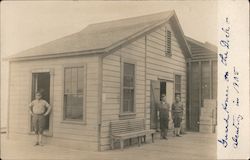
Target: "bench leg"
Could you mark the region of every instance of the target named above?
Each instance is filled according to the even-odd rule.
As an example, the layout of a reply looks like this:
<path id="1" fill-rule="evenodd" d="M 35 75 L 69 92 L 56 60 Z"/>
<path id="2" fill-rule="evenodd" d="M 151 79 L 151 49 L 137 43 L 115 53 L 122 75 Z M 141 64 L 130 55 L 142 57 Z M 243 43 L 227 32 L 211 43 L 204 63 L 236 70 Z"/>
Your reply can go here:
<path id="1" fill-rule="evenodd" d="M 124 140 L 120 139 L 120 149 L 123 150 L 124 146 Z"/>
<path id="2" fill-rule="evenodd" d="M 130 137 L 129 142 L 130 147 L 132 144 L 132 139 Z"/>
<path id="3" fill-rule="evenodd" d="M 154 133 L 152 133 L 152 143 L 154 143 Z"/>
<path id="4" fill-rule="evenodd" d="M 144 143 L 146 143 L 146 135 L 144 135 Z"/>

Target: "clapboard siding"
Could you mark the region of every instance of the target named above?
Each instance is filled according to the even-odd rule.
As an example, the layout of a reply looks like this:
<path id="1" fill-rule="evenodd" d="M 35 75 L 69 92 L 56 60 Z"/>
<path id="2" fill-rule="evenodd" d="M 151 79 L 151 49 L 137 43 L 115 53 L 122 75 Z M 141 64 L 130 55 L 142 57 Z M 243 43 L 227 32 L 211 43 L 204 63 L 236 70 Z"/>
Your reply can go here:
<path id="1" fill-rule="evenodd" d="M 53 86 L 53 90 L 51 102 L 52 106 L 53 138 L 60 140 L 74 140 L 80 143 L 85 143 L 96 145 L 96 151 L 97 149 L 97 131 L 98 87 L 98 57 L 91 57 L 62 58 L 55 59 L 37 60 L 32 61 L 18 62 L 12 62 L 10 69 L 10 89 L 9 112 L 10 115 L 9 120 L 9 126 L 10 132 L 21 133 L 27 134 L 29 130 L 29 118 L 28 105 L 31 99 L 31 74 L 33 70 L 40 70 L 49 69 L 53 70 Z M 64 123 L 62 119 L 63 115 L 62 111 L 63 101 L 64 83 L 63 70 L 64 66 L 73 66 L 76 65 L 86 65 L 86 77 L 85 79 L 87 84 L 85 89 L 86 93 L 86 104 L 85 108 L 86 124 Z"/>
<path id="2" fill-rule="evenodd" d="M 146 107 L 145 112 L 146 110 L 146 127 L 150 129 L 150 81 L 152 80 L 156 80 L 159 78 L 174 81 L 174 75 L 176 74 L 181 75 L 181 98 L 183 103 L 185 104 L 186 102 L 186 64 L 185 57 L 178 41 L 170 25 L 168 23 L 166 26 L 168 30 L 172 31 L 172 39 L 171 43 L 172 47 L 172 53 L 171 57 L 165 56 L 165 47 L 166 49 L 165 42 L 165 26 L 147 35 L 146 38 L 147 49 L 146 56 L 147 56 L 146 61 L 146 69 L 147 67 L 146 74 Z"/>
<path id="3" fill-rule="evenodd" d="M 101 149 L 107 149 L 109 144 L 109 125 L 110 121 L 117 120 L 119 119 L 120 112 L 121 94 L 120 96 L 121 88 L 120 90 L 121 84 L 121 59 L 127 59 L 131 60 L 136 63 L 136 73 L 135 77 L 136 81 L 135 88 L 136 89 L 135 94 L 135 102 L 136 118 L 144 118 L 145 94 L 145 37 L 137 40 L 109 55 L 103 59 L 103 86 L 102 91 L 105 96 L 105 100 L 102 105 L 102 118 Z"/>
<path id="4" fill-rule="evenodd" d="M 120 109 L 120 93 L 121 79 L 120 81 L 121 73 L 121 59 L 124 58 L 131 59 L 136 61 L 136 118 L 146 118 L 146 127 L 149 128 L 150 120 L 150 81 L 156 79 L 161 78 L 174 81 L 174 75 L 177 74 L 182 76 L 181 81 L 181 97 L 184 104 L 186 100 L 186 62 L 185 57 L 179 43 L 172 30 L 170 25 L 167 24 L 168 29 L 172 32 L 172 57 L 165 57 L 165 28 L 163 27 L 146 35 L 147 36 L 135 41 L 113 53 L 104 58 L 103 63 L 103 86 L 102 93 L 105 94 L 105 100 L 102 105 L 102 117 L 101 142 L 101 149 L 104 150 L 109 148 L 109 142 L 110 144 L 109 135 L 110 134 L 109 127 L 110 121 L 117 120 L 119 119 Z"/>

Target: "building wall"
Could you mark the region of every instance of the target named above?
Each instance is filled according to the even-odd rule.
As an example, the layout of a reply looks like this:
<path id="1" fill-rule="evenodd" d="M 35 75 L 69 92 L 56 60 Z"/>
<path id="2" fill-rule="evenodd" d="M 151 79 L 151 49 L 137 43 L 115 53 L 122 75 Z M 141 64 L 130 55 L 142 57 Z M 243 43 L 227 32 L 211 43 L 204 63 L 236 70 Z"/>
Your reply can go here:
<path id="1" fill-rule="evenodd" d="M 10 138 L 23 137 L 20 135 L 28 135 L 29 131 L 29 118 L 28 105 L 31 100 L 32 71 L 36 70 L 51 69 L 53 70 L 53 88 L 52 99 L 50 99 L 52 107 L 52 117 L 51 117 L 53 128 L 53 136 L 46 138 L 47 142 L 62 146 L 69 146 L 75 148 L 97 150 L 97 124 L 98 102 L 98 57 L 77 57 L 73 58 L 64 58 L 50 59 L 16 62 L 12 62 L 10 66 L 10 73 L 9 112 L 8 110 L 9 118 L 8 120 L 9 124 L 9 128 Z M 64 71 L 64 66 L 78 65 L 79 64 L 86 64 L 86 75 L 85 80 L 87 80 L 86 97 L 86 124 L 67 123 L 63 121 L 63 105 L 64 79 L 63 75 Z"/>
<path id="2" fill-rule="evenodd" d="M 196 60 L 192 62 L 189 63 L 190 71 L 189 75 L 190 79 L 190 84 L 189 86 L 190 92 L 188 96 L 190 102 L 189 111 L 189 129 L 193 131 L 199 131 L 199 123 L 198 125 L 199 120 L 201 107 L 205 106 L 204 105 L 204 99 L 217 99 L 217 63 L 216 56 L 215 54 L 215 58 L 204 59 Z"/>
<path id="3" fill-rule="evenodd" d="M 127 46 L 120 49 L 114 53 L 109 55 L 103 59 L 103 94 L 102 113 L 102 117 L 101 140 L 101 149 L 104 150 L 109 149 L 110 144 L 110 140 L 109 136 L 110 134 L 109 127 L 110 121 L 118 120 L 121 118 L 127 118 L 120 116 L 120 106 L 121 106 L 120 102 L 121 96 L 120 92 L 121 88 L 121 59 L 125 59 L 130 60 L 136 62 L 136 67 L 135 80 L 136 78 L 135 87 L 135 103 L 136 113 L 135 118 L 144 118 L 145 94 L 145 37 L 143 37 L 130 44 Z"/>
<path id="4" fill-rule="evenodd" d="M 186 63 L 184 54 L 177 39 L 176 35 L 173 30 L 171 26 L 167 23 L 167 29 L 171 31 L 172 35 L 172 40 L 171 44 L 172 48 L 172 55 L 171 57 L 165 56 L 165 27 L 163 27 L 147 35 L 147 47 L 146 58 L 147 56 L 146 63 L 146 69 L 147 67 L 146 74 L 146 123 L 148 129 L 150 126 L 150 81 L 152 80 L 156 80 L 160 79 L 173 81 L 174 83 L 174 76 L 177 75 L 181 75 L 181 99 L 186 109 L 186 79 L 187 81 L 186 74 Z M 183 126 L 185 128 L 186 119 L 184 118 Z M 185 110 L 184 111 L 184 116 L 185 118 L 186 117 Z"/>
<path id="5" fill-rule="evenodd" d="M 169 80 L 174 80 L 174 74 L 181 75 L 181 90 L 182 92 L 181 97 L 185 106 L 186 100 L 186 64 L 184 56 L 175 35 L 172 30 L 170 25 L 167 25 L 172 32 L 172 57 L 165 57 L 165 37 L 164 33 L 165 31 L 163 27 L 133 42 L 111 54 L 107 56 L 103 59 L 103 87 L 102 91 L 103 95 L 102 112 L 101 143 L 101 150 L 109 149 L 110 143 L 110 132 L 109 127 L 110 121 L 120 120 L 118 119 L 125 118 L 119 116 L 121 104 L 120 100 L 121 94 L 120 90 L 121 84 L 121 59 L 129 59 L 136 62 L 136 79 L 135 96 L 136 104 L 135 106 L 136 114 L 135 118 L 142 118 L 146 119 L 146 128 L 150 128 L 150 80 L 158 80 L 159 78 Z M 185 127 L 185 121 L 184 124 Z"/>

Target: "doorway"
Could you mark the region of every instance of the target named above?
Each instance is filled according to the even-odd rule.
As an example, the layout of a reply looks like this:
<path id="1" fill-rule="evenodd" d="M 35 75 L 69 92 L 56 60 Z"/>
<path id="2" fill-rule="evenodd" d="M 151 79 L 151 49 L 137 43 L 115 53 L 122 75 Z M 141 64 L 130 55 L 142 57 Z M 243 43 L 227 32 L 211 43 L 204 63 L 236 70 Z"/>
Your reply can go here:
<path id="1" fill-rule="evenodd" d="M 158 112 L 158 106 L 161 100 L 162 95 L 166 95 L 166 99 L 168 104 L 170 105 L 170 110 L 174 100 L 174 85 L 173 81 L 163 80 L 151 80 L 151 84 L 150 101 L 150 128 L 153 129 L 159 130 Z M 172 121 L 170 119 L 169 124 L 169 129 L 173 129 L 173 125 Z M 170 118 L 171 119 L 171 114 L 169 114 Z"/>
<path id="2" fill-rule="evenodd" d="M 50 72 L 43 72 L 39 73 L 32 73 L 32 92 L 31 97 L 34 101 L 36 92 L 40 91 L 42 95 L 42 99 L 46 100 L 50 105 Z M 45 134 L 49 135 L 51 131 L 50 128 L 50 115 L 52 114 L 49 114 L 49 115 L 45 117 L 45 127 L 44 134 Z M 29 124 L 31 124 L 30 127 L 31 132 L 34 132 L 34 127 L 33 129 L 32 123 Z M 32 117 L 31 115 L 30 121 L 31 123 L 32 121 Z"/>

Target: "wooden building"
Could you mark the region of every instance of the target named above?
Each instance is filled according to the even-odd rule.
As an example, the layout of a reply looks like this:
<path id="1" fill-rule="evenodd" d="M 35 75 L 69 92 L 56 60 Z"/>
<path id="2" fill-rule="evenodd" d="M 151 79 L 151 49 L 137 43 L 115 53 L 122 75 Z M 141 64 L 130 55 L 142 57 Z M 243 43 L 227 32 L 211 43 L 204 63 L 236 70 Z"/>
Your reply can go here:
<path id="1" fill-rule="evenodd" d="M 106 150 L 110 148 L 110 139 L 109 126 L 110 122 L 125 119 L 145 119 L 145 128 L 156 128 L 156 114 L 155 103 L 159 102 L 161 94 L 166 94 L 168 103 L 172 104 L 175 94 L 180 94 L 186 110 L 187 62 L 191 63 L 194 68 L 195 60 L 190 61 L 191 53 L 188 45 L 174 10 L 155 14 L 89 25 L 84 29 L 78 32 L 22 52 L 10 58 L 10 62 L 8 122 L 8 134 L 10 138 L 30 138 L 32 133 L 31 120 L 28 110 L 28 105 L 34 97 L 34 93 L 38 90 L 43 89 L 45 94 L 44 98 L 52 105 L 52 112 L 47 118 L 46 143 L 80 149 L 101 150 Z M 215 95 L 204 92 L 202 97 Z M 184 130 L 186 126 L 186 118 L 184 118 L 183 126 Z M 199 66 L 204 63 L 197 62 Z M 213 62 L 209 61 L 208 66 Z M 194 103 L 200 104 L 200 101 Z"/>
<path id="2" fill-rule="evenodd" d="M 188 96 L 187 103 L 189 107 L 187 107 L 187 128 L 192 131 L 199 131 L 199 127 L 201 107 L 203 107 L 204 103 L 204 99 L 217 100 L 217 47 L 207 42 L 203 43 L 200 42 L 188 37 L 185 37 L 190 47 L 192 54 L 192 58 L 187 62 L 188 72 Z"/>

